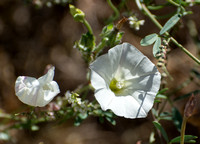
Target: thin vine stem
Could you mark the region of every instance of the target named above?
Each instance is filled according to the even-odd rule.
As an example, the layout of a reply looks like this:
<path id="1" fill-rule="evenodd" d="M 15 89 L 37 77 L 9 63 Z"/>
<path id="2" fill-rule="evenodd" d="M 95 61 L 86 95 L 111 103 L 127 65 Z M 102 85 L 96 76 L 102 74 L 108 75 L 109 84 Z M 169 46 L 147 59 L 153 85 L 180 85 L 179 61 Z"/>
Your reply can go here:
<path id="1" fill-rule="evenodd" d="M 115 13 L 114 20 L 118 18 L 120 14 L 119 13 L 118 9 L 115 7 L 111 1 L 112 0 L 107 0 L 107 2 L 111 8 L 112 8 Z"/>
<path id="2" fill-rule="evenodd" d="M 175 6 L 179 7 L 180 5 L 172 0 L 167 0 L 168 2 Z"/>
<path id="3" fill-rule="evenodd" d="M 145 13 L 152 21 L 159 29 L 162 29 L 163 28 L 161 24 L 157 21 L 155 17 L 148 9 L 145 4 L 141 3 L 140 4 L 140 0 L 136 0 L 136 4 L 137 4 L 139 9 L 145 12 Z M 171 36 L 168 34 L 170 33 L 166 32 L 165 33 L 168 37 L 169 35 L 172 42 L 180 48 L 182 48 L 180 49 L 184 52 L 198 64 L 200 65 L 200 60 L 197 58 L 185 48 L 180 44 Z"/>

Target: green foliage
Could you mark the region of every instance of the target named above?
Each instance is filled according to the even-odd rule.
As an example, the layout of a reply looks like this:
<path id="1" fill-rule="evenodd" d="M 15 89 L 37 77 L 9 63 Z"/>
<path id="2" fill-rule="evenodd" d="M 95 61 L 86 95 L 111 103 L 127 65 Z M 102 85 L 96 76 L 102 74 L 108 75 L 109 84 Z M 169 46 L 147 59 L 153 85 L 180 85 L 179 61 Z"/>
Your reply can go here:
<path id="1" fill-rule="evenodd" d="M 160 131 L 163 137 L 168 144 L 169 141 L 168 136 L 165 130 L 159 122 L 155 121 L 153 121 L 153 123 L 157 130 L 158 129 Z"/>
<path id="2" fill-rule="evenodd" d="M 83 57 L 87 63 L 88 62 L 91 60 L 91 53 L 95 45 L 95 39 L 93 35 L 91 33 L 87 32 L 87 33 L 82 35 L 81 39 L 77 42 L 75 44 L 75 48 L 76 48 L 80 51 L 83 56 Z"/>
<path id="3" fill-rule="evenodd" d="M 125 33 L 121 32 L 118 32 L 120 31 L 116 28 L 115 28 L 114 24 L 111 24 L 107 25 L 103 28 L 101 33 L 100 35 L 102 39 L 106 40 L 106 46 L 112 47 L 120 43 L 123 35 Z"/>
<path id="4" fill-rule="evenodd" d="M 160 35 L 164 34 L 166 32 L 172 28 L 180 19 L 182 15 L 180 14 L 176 14 L 168 20 L 163 27 L 160 32 Z"/>
<path id="5" fill-rule="evenodd" d="M 153 34 L 148 35 L 140 41 L 140 43 L 142 46 L 146 46 L 150 45 L 154 43 L 153 48 L 153 54 L 155 58 L 157 53 L 158 54 L 160 52 L 161 40 L 161 39 L 157 34 L 153 33 Z"/>
<path id="6" fill-rule="evenodd" d="M 86 113 L 79 113 L 75 118 L 74 126 L 75 124 L 75 126 L 79 126 L 83 120 L 85 120 L 88 116 L 88 114 Z"/>
<path id="7" fill-rule="evenodd" d="M 154 57 L 156 57 L 156 53 L 157 55 L 160 51 L 161 42 L 161 38 L 159 37 L 158 36 L 153 46 L 153 53 Z"/>
<path id="8" fill-rule="evenodd" d="M 184 142 L 189 143 L 196 143 L 196 140 L 193 140 L 199 138 L 197 136 L 189 135 L 185 135 L 184 138 Z M 176 143 L 180 143 L 181 137 L 180 136 L 173 138 L 169 143 L 169 144 Z"/>
<path id="9" fill-rule="evenodd" d="M 140 44 L 143 46 L 147 46 L 152 44 L 157 40 L 158 36 L 156 33 L 155 33 L 148 35 L 140 41 Z"/>
<path id="10" fill-rule="evenodd" d="M 183 119 L 182 120 L 182 116 L 178 110 L 174 107 L 172 109 L 172 118 L 173 122 L 176 127 L 178 131 L 181 131 L 181 127 Z"/>

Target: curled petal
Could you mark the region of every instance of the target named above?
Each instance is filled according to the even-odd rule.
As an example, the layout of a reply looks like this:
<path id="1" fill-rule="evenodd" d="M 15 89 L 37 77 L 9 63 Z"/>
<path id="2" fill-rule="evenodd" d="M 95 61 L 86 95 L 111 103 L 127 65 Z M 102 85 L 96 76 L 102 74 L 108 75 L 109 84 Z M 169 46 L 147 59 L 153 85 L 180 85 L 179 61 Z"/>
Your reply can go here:
<path id="1" fill-rule="evenodd" d="M 19 76 L 16 81 L 15 86 L 15 90 L 16 94 L 20 100 L 21 101 L 26 104 L 33 106 L 36 106 L 36 102 L 37 100 L 38 94 L 40 87 L 39 81 L 36 79 L 31 77 L 23 76 Z"/>
<path id="2" fill-rule="evenodd" d="M 52 66 L 45 75 L 44 75 L 39 78 L 38 77 L 38 81 L 42 84 L 44 84 L 52 81 L 54 76 L 55 67 L 53 66 Z"/>
<path id="3" fill-rule="evenodd" d="M 58 84 L 54 81 L 52 81 L 54 74 L 54 67 L 52 67 L 46 74 L 38 79 L 31 77 L 23 76 L 19 76 L 16 81 L 15 86 L 15 90 L 16 94 L 19 99 L 19 100 L 28 105 L 35 106 L 35 107 L 37 106 L 42 107 L 46 105 L 60 92 Z"/>
<path id="4" fill-rule="evenodd" d="M 42 107 L 46 105 L 59 93 L 60 93 L 59 87 L 57 83 L 54 81 L 50 81 L 52 82 L 48 83 L 42 87 L 40 89 L 38 93 L 38 96 L 37 101 L 35 106 L 37 106 Z"/>

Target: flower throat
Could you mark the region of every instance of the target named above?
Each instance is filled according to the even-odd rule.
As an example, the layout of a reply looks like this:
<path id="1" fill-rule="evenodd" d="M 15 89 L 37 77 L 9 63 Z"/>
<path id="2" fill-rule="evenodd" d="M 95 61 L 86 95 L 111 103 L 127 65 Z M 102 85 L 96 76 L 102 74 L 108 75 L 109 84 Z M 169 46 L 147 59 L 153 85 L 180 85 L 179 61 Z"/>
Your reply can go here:
<path id="1" fill-rule="evenodd" d="M 117 94 L 121 93 L 124 87 L 124 82 L 123 81 L 119 81 L 114 78 L 113 78 L 110 83 L 109 88 L 116 94 Z"/>

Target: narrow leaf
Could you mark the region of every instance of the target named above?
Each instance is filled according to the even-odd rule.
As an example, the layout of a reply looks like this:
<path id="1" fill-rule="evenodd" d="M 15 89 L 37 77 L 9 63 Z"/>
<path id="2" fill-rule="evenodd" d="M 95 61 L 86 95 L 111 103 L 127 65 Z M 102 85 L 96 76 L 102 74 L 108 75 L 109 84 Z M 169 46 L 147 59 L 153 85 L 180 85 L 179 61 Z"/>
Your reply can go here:
<path id="1" fill-rule="evenodd" d="M 140 44 L 143 46 L 147 46 L 153 44 L 156 40 L 158 36 L 158 35 L 154 33 L 149 35 L 148 35 L 140 41 Z"/>
<path id="2" fill-rule="evenodd" d="M 156 41 L 153 47 L 153 54 L 155 58 L 156 56 L 156 54 L 160 52 L 160 48 L 159 48 L 161 45 L 161 38 L 159 37 L 157 37 Z"/>
<path id="3" fill-rule="evenodd" d="M 171 113 L 167 112 L 162 112 L 160 115 L 160 119 L 165 120 L 172 120 L 172 116 Z"/>
<path id="4" fill-rule="evenodd" d="M 173 122 L 176 127 L 178 131 L 181 131 L 182 119 L 182 117 L 179 111 L 174 107 L 173 109 L 172 107 L 172 118 Z"/>
<path id="5" fill-rule="evenodd" d="M 162 126 L 159 122 L 153 121 L 154 126 L 159 130 L 166 141 L 168 144 L 169 140 L 166 132 Z"/>
<path id="6" fill-rule="evenodd" d="M 180 14 L 176 14 L 170 18 L 165 24 L 161 30 L 160 33 L 160 35 L 164 34 L 165 32 L 169 30 L 180 20 L 181 16 Z"/>
<path id="7" fill-rule="evenodd" d="M 168 90 L 168 88 L 163 88 L 165 89 L 161 89 L 158 93 L 158 94 L 162 94 Z"/>
<path id="8" fill-rule="evenodd" d="M 159 94 L 155 97 L 158 98 L 163 99 L 167 99 L 167 96 L 162 94 Z"/>
<path id="9" fill-rule="evenodd" d="M 193 139 L 199 138 L 197 136 L 189 135 L 185 135 L 184 138 L 184 142 L 191 143 L 195 143 L 197 142 Z M 180 143 L 180 141 L 181 137 L 179 136 L 174 138 L 169 142 L 172 143 Z"/>

